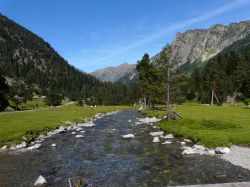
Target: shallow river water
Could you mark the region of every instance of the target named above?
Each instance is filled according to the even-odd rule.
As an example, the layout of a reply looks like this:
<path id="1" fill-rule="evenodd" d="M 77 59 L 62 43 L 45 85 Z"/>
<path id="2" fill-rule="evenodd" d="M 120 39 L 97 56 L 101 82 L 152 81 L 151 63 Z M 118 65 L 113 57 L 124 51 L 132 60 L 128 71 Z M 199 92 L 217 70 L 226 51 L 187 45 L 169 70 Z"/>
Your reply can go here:
<path id="1" fill-rule="evenodd" d="M 242 181 L 246 181 L 250 179 L 250 171 L 240 168 L 222 160 L 215 156 L 185 155 L 181 154 L 179 139 L 174 139 L 172 145 L 163 145 L 159 143 L 152 143 L 153 138 L 149 133 L 157 130 L 146 124 L 135 125 L 136 118 L 144 118 L 134 110 L 120 112 L 116 114 L 104 117 L 95 121 L 95 128 L 85 128 L 86 133 L 84 138 L 77 139 L 70 132 L 55 135 L 45 140 L 40 149 L 18 153 L 0 153 L 0 187 L 28 187 L 33 185 L 39 175 L 45 177 L 50 186 L 64 187 L 68 186 L 68 178 L 76 176 L 81 176 L 91 182 L 96 186 L 161 186 L 191 184 L 216 183 Z M 122 135 L 130 133 L 135 135 L 135 139 L 123 139 Z M 50 146 L 53 143 L 57 143 L 56 149 Z"/>

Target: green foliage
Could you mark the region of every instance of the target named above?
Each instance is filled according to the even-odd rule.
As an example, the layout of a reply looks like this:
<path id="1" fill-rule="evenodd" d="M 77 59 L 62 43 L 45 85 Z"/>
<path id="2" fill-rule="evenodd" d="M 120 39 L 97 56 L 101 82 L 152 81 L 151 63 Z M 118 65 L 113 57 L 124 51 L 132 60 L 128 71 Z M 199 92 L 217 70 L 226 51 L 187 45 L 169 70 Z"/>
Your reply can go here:
<path id="1" fill-rule="evenodd" d="M 77 101 L 77 103 L 79 106 L 83 106 L 83 100 L 81 99 Z"/>
<path id="2" fill-rule="evenodd" d="M 244 53 L 238 54 L 231 52 L 223 54 L 220 54 L 214 58 L 209 60 L 204 69 L 195 69 L 192 74 L 191 80 L 194 96 L 203 103 L 210 103 L 211 97 L 211 92 L 214 82 L 215 84 L 215 90 L 219 103 L 217 104 L 221 104 L 225 102 L 228 95 L 229 96 L 233 97 L 241 101 L 246 101 L 250 96 L 250 80 L 249 76 L 250 72 L 250 51 L 245 51 Z M 239 92 L 242 96 L 236 98 Z"/>
<path id="3" fill-rule="evenodd" d="M 63 96 L 60 94 L 53 92 L 49 92 L 49 93 L 46 98 L 46 100 L 45 100 L 47 105 L 50 106 L 59 106 L 61 103 L 63 99 Z"/>

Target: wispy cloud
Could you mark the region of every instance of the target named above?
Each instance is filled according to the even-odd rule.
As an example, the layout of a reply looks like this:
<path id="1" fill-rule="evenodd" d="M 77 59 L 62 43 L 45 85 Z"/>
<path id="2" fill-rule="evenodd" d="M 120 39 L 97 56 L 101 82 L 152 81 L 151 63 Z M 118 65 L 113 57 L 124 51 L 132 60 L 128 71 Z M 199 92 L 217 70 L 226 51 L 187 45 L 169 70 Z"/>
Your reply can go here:
<path id="1" fill-rule="evenodd" d="M 250 3 L 250 1 L 248 0 L 236 0 L 226 4 L 225 4 L 221 6 L 216 9 L 213 9 L 206 12 L 186 20 L 159 28 L 154 32 L 152 32 L 146 36 L 143 37 L 126 45 L 117 46 L 113 49 L 114 46 L 107 50 L 105 50 L 105 55 L 95 56 L 92 58 L 88 58 L 87 63 L 84 64 L 85 67 L 90 66 L 97 65 L 101 65 L 114 58 L 115 57 L 120 55 L 126 52 L 131 51 L 142 46 L 147 45 L 151 43 L 160 38 L 165 37 L 171 32 L 176 32 L 184 28 L 186 28 L 195 24 L 209 20 L 224 13 L 229 12 L 229 11 L 243 6 L 249 3 Z M 86 58 L 84 61 L 86 62 Z"/>

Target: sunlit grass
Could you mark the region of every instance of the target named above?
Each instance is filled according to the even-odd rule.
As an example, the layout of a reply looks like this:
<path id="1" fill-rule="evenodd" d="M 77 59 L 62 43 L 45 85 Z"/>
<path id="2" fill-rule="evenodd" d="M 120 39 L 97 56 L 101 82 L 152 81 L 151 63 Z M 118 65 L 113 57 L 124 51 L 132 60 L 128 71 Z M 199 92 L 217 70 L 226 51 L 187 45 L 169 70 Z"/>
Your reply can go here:
<path id="1" fill-rule="evenodd" d="M 222 146 L 228 146 L 232 144 L 237 144 L 250 145 L 250 109 L 245 108 L 241 106 L 190 106 L 184 105 L 182 106 L 176 106 L 174 110 L 183 116 L 182 120 L 173 121 L 163 120 L 158 124 L 161 129 L 168 132 L 171 132 L 177 135 L 185 137 L 190 138 L 204 145 L 209 147 Z M 163 110 L 144 110 L 143 113 L 150 116 L 163 116 L 166 112 Z"/>

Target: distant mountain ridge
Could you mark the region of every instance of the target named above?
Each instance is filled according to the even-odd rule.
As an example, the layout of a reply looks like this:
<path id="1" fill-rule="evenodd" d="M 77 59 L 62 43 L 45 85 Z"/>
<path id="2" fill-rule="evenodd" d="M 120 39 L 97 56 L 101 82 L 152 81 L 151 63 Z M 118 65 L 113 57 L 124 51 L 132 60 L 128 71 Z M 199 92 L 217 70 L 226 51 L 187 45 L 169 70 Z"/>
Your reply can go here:
<path id="1" fill-rule="evenodd" d="M 199 63 L 203 62 L 215 56 L 221 52 L 225 49 L 230 46 L 227 50 L 231 50 L 235 51 L 239 50 L 248 44 L 249 40 L 245 40 L 250 34 L 250 21 L 242 21 L 238 23 L 232 23 L 226 26 L 219 24 L 214 25 L 207 29 L 200 29 L 188 30 L 183 33 L 177 33 L 173 41 L 172 46 L 172 52 L 171 61 L 178 61 L 180 66 L 188 66 L 193 64 L 194 62 Z M 126 68 L 123 70 L 121 75 L 118 75 L 121 70 L 118 67 L 119 71 L 115 73 L 116 69 L 113 69 L 112 74 L 121 79 L 118 79 L 111 79 L 114 81 L 122 79 L 127 81 L 127 75 L 125 72 Z M 105 80 L 104 75 L 109 76 L 110 74 L 108 69 L 107 73 L 105 68 L 101 71 L 102 76 L 98 76 L 101 74 L 95 74 L 96 78 Z M 161 52 L 151 57 L 151 63 L 155 63 L 159 57 Z M 130 74 L 130 72 L 137 72 L 130 68 L 127 73 Z M 230 45 L 234 44 L 234 48 Z M 122 76 L 125 75 L 125 77 Z"/>
<path id="2" fill-rule="evenodd" d="M 199 61 L 203 62 L 211 58 L 216 55 L 228 46 L 237 41 L 244 38 L 250 34 L 250 21 L 242 21 L 238 23 L 232 23 L 227 26 L 221 25 L 223 24 L 218 24 L 214 25 L 207 29 L 201 29 L 189 30 L 183 33 L 177 33 L 174 40 L 172 44 L 172 54 L 171 61 L 178 61 L 180 65 L 187 63 L 192 63 L 196 61 Z"/>
<path id="3" fill-rule="evenodd" d="M 117 66 L 109 67 L 92 72 L 91 75 L 95 76 L 95 77 L 104 82 L 120 82 L 127 83 L 127 81 L 132 80 L 134 79 L 136 75 L 135 72 L 136 64 L 132 64 L 124 63 Z M 126 78 L 126 79 L 124 78 L 125 76 Z"/>

